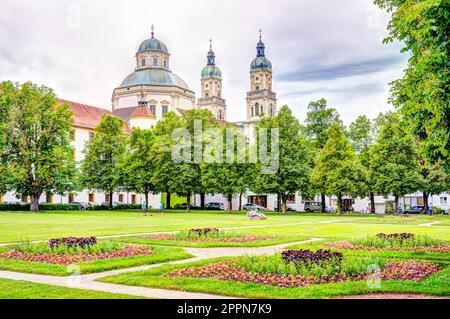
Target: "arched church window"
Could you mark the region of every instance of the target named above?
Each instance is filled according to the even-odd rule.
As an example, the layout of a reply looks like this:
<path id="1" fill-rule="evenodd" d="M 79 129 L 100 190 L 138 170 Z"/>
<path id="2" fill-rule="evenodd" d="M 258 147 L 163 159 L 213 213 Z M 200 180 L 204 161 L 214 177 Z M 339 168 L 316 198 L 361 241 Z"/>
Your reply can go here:
<path id="1" fill-rule="evenodd" d="M 256 86 L 256 91 L 259 91 L 260 89 L 259 85 Z"/>
<path id="2" fill-rule="evenodd" d="M 146 65 L 146 60 L 144 59 L 142 59 L 141 64 L 143 67 Z"/>
<path id="3" fill-rule="evenodd" d="M 209 97 L 209 92 L 207 91 L 205 91 L 205 97 Z"/>
<path id="4" fill-rule="evenodd" d="M 261 105 L 260 108 L 260 112 L 263 113 L 264 113 L 263 105 Z"/>
<path id="5" fill-rule="evenodd" d="M 255 116 L 254 115 L 254 109 L 255 108 L 251 107 L 251 117 Z"/>
<path id="6" fill-rule="evenodd" d="M 150 107 L 149 107 L 152 114 L 155 115 L 156 113 L 156 105 L 150 105 Z"/>
<path id="7" fill-rule="evenodd" d="M 258 116 L 259 114 L 259 105 L 257 102 L 255 105 L 255 116 Z"/>
<path id="8" fill-rule="evenodd" d="M 167 113 L 168 113 L 168 105 L 162 105 L 162 113 L 163 115 Z"/>
<path id="9" fill-rule="evenodd" d="M 164 60 L 164 65 L 165 69 L 167 66 L 167 62 L 168 61 Z"/>

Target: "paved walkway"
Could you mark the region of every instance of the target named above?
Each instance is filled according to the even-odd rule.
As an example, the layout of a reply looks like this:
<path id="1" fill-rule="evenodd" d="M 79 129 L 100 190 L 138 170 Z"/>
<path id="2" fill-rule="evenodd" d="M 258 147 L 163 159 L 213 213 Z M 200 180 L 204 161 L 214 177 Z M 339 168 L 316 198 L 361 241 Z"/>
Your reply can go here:
<path id="1" fill-rule="evenodd" d="M 158 289 L 97 282 L 96 280 L 103 277 L 125 273 L 146 270 L 164 265 L 164 264 L 155 264 L 137 267 L 115 270 L 99 273 L 65 277 L 22 273 L 7 271 L 0 271 L 0 278 L 16 280 L 21 280 L 57 286 L 97 291 L 123 294 L 142 297 L 165 299 L 223 299 L 231 297 L 216 295 L 181 291 L 165 289 Z M 297 242 L 286 243 L 278 245 L 262 247 L 241 247 L 219 248 L 183 248 L 196 257 L 188 259 L 170 262 L 165 264 L 180 264 L 192 262 L 210 258 L 233 256 L 271 254 L 278 252 L 288 246 L 307 243 L 322 240 L 322 238 L 312 238 L 308 240 Z"/>

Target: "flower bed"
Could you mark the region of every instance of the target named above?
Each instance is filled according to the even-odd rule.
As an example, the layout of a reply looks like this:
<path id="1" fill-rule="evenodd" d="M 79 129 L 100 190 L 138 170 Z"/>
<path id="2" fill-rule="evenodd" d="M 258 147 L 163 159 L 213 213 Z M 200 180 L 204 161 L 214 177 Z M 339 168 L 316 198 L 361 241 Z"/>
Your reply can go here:
<path id="1" fill-rule="evenodd" d="M 225 281 L 246 282 L 287 288 L 326 283 L 333 283 L 345 281 L 364 280 L 369 279 L 373 280 L 373 272 L 365 272 L 357 274 L 336 273 L 332 275 L 317 276 L 291 275 L 282 275 L 274 273 L 259 273 L 247 271 L 244 267 L 240 267 L 230 262 L 219 262 L 199 267 L 187 268 L 170 272 L 163 276 L 173 278 L 178 277 L 207 278 Z M 440 270 L 438 266 L 432 264 L 416 262 L 402 261 L 404 262 L 387 262 L 386 267 L 377 274 L 377 278 L 387 280 L 407 280 L 418 281 Z"/>
<path id="2" fill-rule="evenodd" d="M 326 245 L 327 247 L 345 250 L 359 250 L 376 251 L 380 251 L 386 249 L 397 251 L 422 251 L 438 253 L 450 253 L 450 245 L 436 246 L 424 246 L 402 247 L 395 246 L 383 247 L 369 246 L 361 245 L 357 245 L 352 243 L 348 241 L 340 241 L 338 242 L 327 243 L 323 245 Z"/>
<path id="3" fill-rule="evenodd" d="M 52 264 L 60 264 L 65 265 L 85 261 L 104 259 L 122 258 L 139 255 L 152 254 L 152 250 L 148 247 L 140 246 L 125 245 L 120 249 L 107 252 L 103 252 L 63 254 L 47 252 L 45 253 L 37 253 L 25 252 L 14 249 L 8 252 L 0 253 L 0 258 L 7 258 L 25 261 L 38 262 Z"/>
<path id="4" fill-rule="evenodd" d="M 326 246 L 339 249 L 352 250 L 367 250 L 374 251 L 386 249 L 397 251 L 423 251 L 443 253 L 450 252 L 450 247 L 446 241 L 429 237 L 430 236 L 416 235 L 408 233 L 394 234 L 384 234 L 382 233 L 375 236 L 369 236 L 331 243 L 327 243 Z"/>
<path id="5" fill-rule="evenodd" d="M 237 237 L 200 237 L 196 238 L 194 237 L 190 237 L 180 238 L 173 234 L 155 234 L 157 235 L 146 236 L 142 238 L 159 240 L 174 241 L 199 242 L 226 242 L 233 243 L 248 242 L 264 240 L 268 240 L 276 238 L 272 236 L 250 235 L 244 235 Z"/>
<path id="6" fill-rule="evenodd" d="M 70 248 L 78 247 L 83 248 L 88 246 L 92 246 L 97 244 L 97 240 L 96 237 L 67 237 L 65 238 L 61 238 L 51 239 L 48 241 L 48 245 L 50 249 L 56 248 L 60 246 L 66 246 Z"/>

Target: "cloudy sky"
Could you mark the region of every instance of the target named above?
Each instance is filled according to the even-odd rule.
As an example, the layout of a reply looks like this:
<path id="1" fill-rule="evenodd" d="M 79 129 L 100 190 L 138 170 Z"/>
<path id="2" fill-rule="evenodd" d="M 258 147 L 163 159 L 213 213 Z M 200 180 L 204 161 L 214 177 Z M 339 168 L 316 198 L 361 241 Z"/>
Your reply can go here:
<path id="1" fill-rule="evenodd" d="M 266 45 L 266 55 L 272 61 L 274 70 L 274 89 L 278 95 L 278 106 L 288 104 L 300 119 L 304 120 L 308 103 L 323 97 L 338 110 L 346 125 L 362 113 L 374 118 L 380 111 L 391 109 L 387 101 L 389 94 L 388 83 L 401 76 L 407 58 L 399 53 L 401 47 L 399 43 L 384 45 L 381 40 L 386 36 L 387 15 L 373 5 L 371 0 L 189 0 L 166 0 L 162 1 L 144 0 L 54 0 L 26 1 L 0 0 L 0 80 L 31 81 L 52 87 L 61 98 L 111 109 L 111 92 L 135 67 L 134 54 L 141 41 L 150 36 L 150 25 L 155 24 L 155 36 L 166 44 L 170 50 L 172 71 L 182 77 L 195 92 L 199 93 L 200 71 L 205 64 L 209 41 L 212 37 L 217 65 L 222 69 L 224 79 L 223 93 L 228 105 L 228 119 L 234 121 L 245 120 L 245 95 L 249 88 L 249 64 L 255 55 L 259 29 L 263 29 L 263 40 Z"/>

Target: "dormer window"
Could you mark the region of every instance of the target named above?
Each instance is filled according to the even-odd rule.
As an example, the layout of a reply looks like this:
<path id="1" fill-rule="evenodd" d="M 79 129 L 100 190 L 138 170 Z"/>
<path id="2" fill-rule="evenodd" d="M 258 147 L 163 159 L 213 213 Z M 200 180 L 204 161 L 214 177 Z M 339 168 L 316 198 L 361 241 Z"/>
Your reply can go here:
<path id="1" fill-rule="evenodd" d="M 157 66 L 158 64 L 158 59 L 157 58 L 153 58 L 153 66 Z"/>

